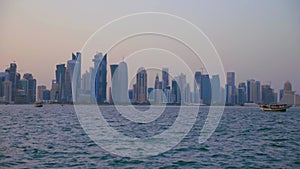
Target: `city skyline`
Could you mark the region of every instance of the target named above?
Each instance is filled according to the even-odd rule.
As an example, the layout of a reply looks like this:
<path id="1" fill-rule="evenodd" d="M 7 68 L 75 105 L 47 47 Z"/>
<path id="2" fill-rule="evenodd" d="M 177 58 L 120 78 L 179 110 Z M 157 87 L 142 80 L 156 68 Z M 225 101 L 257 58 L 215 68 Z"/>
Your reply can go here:
<path id="1" fill-rule="evenodd" d="M 33 103 L 36 101 L 41 101 L 57 103 L 72 103 L 123 104 L 146 104 L 150 103 L 159 104 L 194 104 L 213 105 L 217 104 L 236 105 L 243 105 L 246 103 L 265 104 L 276 103 L 282 103 L 299 105 L 300 101 L 300 95 L 292 89 L 292 85 L 290 81 L 286 81 L 280 90 L 274 90 L 271 84 L 261 84 L 261 81 L 254 79 L 249 79 L 246 81 L 236 81 L 236 72 L 226 72 L 226 83 L 224 86 L 220 84 L 220 79 L 219 75 L 210 75 L 204 72 L 196 71 L 194 74 L 193 81 L 189 81 L 186 75 L 182 72 L 174 77 L 170 76 L 168 67 L 163 67 L 157 70 L 147 69 L 143 67 L 139 67 L 135 75 L 136 84 L 128 83 L 128 68 L 127 64 L 124 60 L 117 64 L 107 64 L 108 55 L 100 52 L 95 54 L 93 59 L 94 67 L 92 67 L 82 75 L 80 74 L 81 70 L 81 53 L 77 52 L 72 54 L 71 60 L 67 60 L 67 66 L 64 64 L 57 64 L 55 72 L 56 79 L 50 81 L 53 83 L 49 91 L 46 86 L 37 83 L 32 74 L 28 73 L 24 73 L 23 77 L 17 70 L 17 63 L 10 63 L 10 67 L 6 68 L 4 72 L 0 72 L 0 94 L 1 102 L 22 104 Z M 156 74 L 155 78 L 148 76 L 152 74 Z M 194 82 L 193 90 L 191 90 L 191 84 Z M 154 72 L 160 72 L 161 76 Z M 110 80 L 106 79 L 111 75 Z M 109 81 L 111 85 L 108 85 Z"/>
<path id="2" fill-rule="evenodd" d="M 169 1 L 163 2 L 156 1 L 148 2 L 142 2 L 136 1 L 129 3 L 114 1 L 105 3 L 107 8 L 101 9 L 103 13 L 110 14 L 106 17 L 100 16 L 98 9 L 102 1 L 89 4 L 78 2 L 71 3 L 54 1 L 48 2 L 34 2 L 29 0 L 21 2 L 11 1 L 1 1 L 1 10 L 0 21 L 3 25 L 0 29 L 1 38 L 0 43 L 1 70 L 5 69 L 9 63 L 15 60 L 19 65 L 18 71 L 22 73 L 28 72 L 34 74 L 39 84 L 43 84 L 50 88 L 52 83 L 47 79 L 56 79 L 53 73 L 56 64 L 62 63 L 70 57 L 70 51 L 79 51 L 90 35 L 106 23 L 121 16 L 142 11 L 162 11 L 186 18 L 202 29 L 212 41 L 219 53 L 226 72 L 233 71 L 238 73 L 236 81 L 245 81 L 249 79 L 259 80 L 263 85 L 271 81 L 273 87 L 277 90 L 281 89 L 283 83 L 288 80 L 293 84 L 293 88 L 298 94 L 300 90 L 300 81 L 298 77 L 300 59 L 298 46 L 300 42 L 299 17 L 299 1 L 277 1 L 270 3 L 264 3 L 245 1 L 220 2 L 221 4 L 198 2 L 185 3 L 181 2 L 172 2 L 173 6 L 168 6 Z M 124 55 L 119 52 L 117 60 L 108 60 L 109 63 L 118 63 Z M 41 63 L 33 66 L 32 63 Z M 120 8 L 124 5 L 128 8 Z M 210 11 L 215 11 L 214 15 Z"/>

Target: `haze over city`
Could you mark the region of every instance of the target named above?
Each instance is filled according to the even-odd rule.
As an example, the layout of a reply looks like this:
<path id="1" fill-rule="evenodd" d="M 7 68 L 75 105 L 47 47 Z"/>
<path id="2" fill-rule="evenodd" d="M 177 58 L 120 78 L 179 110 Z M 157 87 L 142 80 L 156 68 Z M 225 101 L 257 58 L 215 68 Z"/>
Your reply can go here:
<path id="1" fill-rule="evenodd" d="M 15 1 L 1 1 L 0 10 L 0 37 L 0 70 L 6 69 L 11 62 L 15 61 L 18 65 L 18 71 L 22 73 L 30 72 L 35 76 L 38 84 L 45 84 L 50 89 L 51 80 L 55 78 L 55 65 L 64 62 L 70 58 L 72 52 L 80 51 L 88 38 L 99 28 L 112 20 L 132 13 L 150 11 L 169 13 L 187 19 L 196 25 L 210 38 L 220 55 L 225 71 L 236 71 L 236 82 L 252 79 L 260 80 L 264 84 L 271 82 L 273 87 L 277 90 L 282 88 L 285 81 L 291 81 L 294 91 L 300 92 L 300 81 L 298 76 L 300 59 L 300 47 L 299 49 L 300 39 L 299 1 L 272 1 L 272 3 L 265 2 L 237 1 L 210 3 L 194 1 L 189 3 L 184 2 L 158 1 L 145 2 L 137 1 L 126 2 L 112 1 L 97 1 L 88 4 L 82 1 L 48 1 L 44 2 L 27 0 L 19 2 Z M 122 52 L 116 60 L 112 60 L 108 57 L 108 63 L 115 63 L 125 57 Z M 90 65 L 83 65 L 83 73 Z M 81 56 L 91 58 L 94 56 Z M 101 51 L 101 45 L 97 51 Z M 149 51 L 147 56 L 152 55 Z"/>

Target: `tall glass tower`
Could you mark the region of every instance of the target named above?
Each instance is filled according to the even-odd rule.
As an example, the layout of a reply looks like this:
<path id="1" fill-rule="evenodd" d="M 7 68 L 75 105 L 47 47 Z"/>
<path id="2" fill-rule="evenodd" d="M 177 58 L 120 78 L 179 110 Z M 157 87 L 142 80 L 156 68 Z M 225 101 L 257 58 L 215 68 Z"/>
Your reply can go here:
<path id="1" fill-rule="evenodd" d="M 137 93 L 137 102 L 140 103 L 146 103 L 147 101 L 147 74 L 146 70 L 142 67 L 138 69 L 136 76 Z"/>

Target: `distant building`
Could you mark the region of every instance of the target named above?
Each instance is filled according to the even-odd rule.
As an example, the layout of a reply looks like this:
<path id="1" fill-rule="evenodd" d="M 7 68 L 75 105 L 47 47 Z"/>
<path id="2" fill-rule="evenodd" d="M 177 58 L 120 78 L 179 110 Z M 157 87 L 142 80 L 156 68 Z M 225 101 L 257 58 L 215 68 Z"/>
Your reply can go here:
<path id="1" fill-rule="evenodd" d="M 36 99 L 36 79 L 33 78 L 32 74 L 28 73 L 25 73 L 23 76 L 23 78 L 27 80 L 28 82 L 28 90 L 26 94 L 27 96 L 27 102 L 31 104 L 34 103 L 35 103 Z"/>
<path id="2" fill-rule="evenodd" d="M 92 91 L 94 90 L 95 92 L 94 96 L 95 96 L 96 101 L 98 104 L 105 103 L 107 99 L 106 100 L 107 94 L 106 96 L 107 86 L 107 55 L 102 56 L 102 53 L 99 53 L 95 55 L 93 60 L 94 62 L 94 77 L 96 77 L 91 79 L 95 79 L 94 89 Z"/>
<path id="3" fill-rule="evenodd" d="M 236 92 L 235 81 L 235 72 L 227 72 L 227 77 L 226 92 L 226 104 L 235 104 L 236 102 L 236 95 L 235 90 Z"/>
<path id="4" fill-rule="evenodd" d="M 168 68 L 163 68 L 162 71 L 162 89 L 166 89 L 169 85 L 169 72 L 168 74 L 169 70 Z"/>
<path id="5" fill-rule="evenodd" d="M 66 101 L 66 80 L 65 82 L 66 78 L 66 69 L 65 64 L 58 64 L 60 65 L 56 65 L 56 82 L 58 85 L 58 96 L 57 101 L 60 103 L 65 103 Z"/>
<path id="6" fill-rule="evenodd" d="M 59 85 L 56 80 L 52 80 L 51 91 L 51 101 L 56 102 L 58 102 L 59 96 Z"/>
<path id="7" fill-rule="evenodd" d="M 191 88 L 189 83 L 186 84 L 184 95 L 185 93 L 185 101 L 183 101 L 187 104 L 191 103 L 192 101 L 191 92 Z"/>
<path id="8" fill-rule="evenodd" d="M 20 80 L 19 81 L 17 91 L 15 99 L 15 103 L 18 104 L 26 104 L 30 103 L 28 101 L 28 80 L 26 79 L 22 79 Z"/>
<path id="9" fill-rule="evenodd" d="M 43 94 L 43 96 L 42 100 L 46 102 L 50 101 L 51 97 L 51 91 L 49 90 L 44 90 L 42 96 Z"/>
<path id="10" fill-rule="evenodd" d="M 13 89 L 12 86 L 12 82 L 8 80 L 6 80 L 2 82 L 3 95 L 2 98 L 3 96 L 3 101 L 8 103 L 12 102 L 12 93 Z"/>
<path id="11" fill-rule="evenodd" d="M 181 94 L 180 89 L 176 80 L 172 80 L 172 103 L 180 104 L 181 102 Z"/>
<path id="12" fill-rule="evenodd" d="M 255 81 L 254 97 L 253 99 L 254 103 L 258 103 L 257 104 L 261 103 L 261 86 L 259 81 Z"/>
<path id="13" fill-rule="evenodd" d="M 294 91 L 292 91 L 292 84 L 288 81 L 287 80 L 284 84 L 283 95 L 282 99 L 281 97 L 280 103 L 288 104 L 292 105 L 296 105 L 297 97 L 298 96 L 296 96 Z"/>
<path id="14" fill-rule="evenodd" d="M 146 70 L 142 67 L 138 69 L 136 76 L 136 80 L 137 94 L 137 103 L 146 103 L 148 102 L 147 97 L 147 74 Z"/>
<path id="15" fill-rule="evenodd" d="M 9 73 L 7 72 L 0 72 L 0 102 L 2 97 L 3 97 L 4 93 L 4 92 L 3 89 L 4 91 L 3 82 L 9 80 Z"/>
<path id="16" fill-rule="evenodd" d="M 18 77 L 17 71 L 17 67 L 16 63 L 11 63 L 9 69 L 7 69 L 7 71 L 9 74 L 9 80 L 11 81 L 12 85 L 12 101 L 14 102 L 16 97 L 18 84 L 18 79 L 19 81 L 20 77 Z"/>
<path id="17" fill-rule="evenodd" d="M 154 87 L 153 93 L 154 91 L 154 102 L 158 104 L 161 103 L 162 103 L 163 99 L 163 93 L 162 91 L 163 83 L 159 81 L 159 77 L 157 73 L 155 80 Z"/>
<path id="18" fill-rule="evenodd" d="M 194 79 L 194 103 L 200 103 L 201 101 L 200 96 L 201 98 L 201 76 L 202 78 L 201 72 L 195 72 Z"/>
<path id="19" fill-rule="evenodd" d="M 185 98 L 185 90 L 187 82 L 186 77 L 186 75 L 182 73 L 180 75 L 175 77 L 176 83 L 177 81 L 177 87 L 181 90 L 177 90 L 180 92 L 177 92 L 177 103 L 181 103 L 182 102 L 184 103 L 186 99 Z"/>
<path id="20" fill-rule="evenodd" d="M 255 80 L 251 79 L 252 80 L 247 80 L 247 102 L 250 103 L 254 103 L 255 93 Z"/>
<path id="21" fill-rule="evenodd" d="M 220 80 L 219 75 L 213 75 L 211 81 L 212 98 L 212 102 L 213 104 L 220 103 L 221 103 L 221 91 Z"/>
<path id="22" fill-rule="evenodd" d="M 275 100 L 276 102 L 274 95 L 275 97 L 274 91 L 271 87 L 270 85 L 263 85 L 261 86 L 262 96 L 262 104 L 270 104 L 275 103 Z"/>
<path id="23" fill-rule="evenodd" d="M 129 104 L 128 87 L 128 70 L 126 62 L 122 61 L 118 66 L 115 66 L 111 67 L 112 72 L 111 72 L 113 77 L 112 80 L 112 98 L 114 103 L 117 104 Z"/>
<path id="24" fill-rule="evenodd" d="M 246 91 L 245 93 L 245 88 L 241 87 L 238 88 L 237 97 L 237 104 L 240 105 L 244 105 L 245 101 L 245 95 Z"/>
<path id="25" fill-rule="evenodd" d="M 113 97 L 112 93 L 114 89 L 114 93 L 118 94 L 116 93 L 118 93 L 118 74 L 117 70 L 119 65 L 117 64 L 112 64 L 111 66 L 110 64 L 111 80 L 112 84 L 110 85 L 112 85 L 109 92 L 110 92 L 109 95 L 109 100 L 111 104 L 115 101 L 113 101 Z M 114 80 L 115 78 L 115 82 Z"/>
<path id="26" fill-rule="evenodd" d="M 203 104 L 210 105 L 211 103 L 211 96 L 212 94 L 211 89 L 211 85 L 210 78 L 208 74 L 204 74 L 206 75 L 202 75 L 201 80 L 201 96 L 203 97 L 201 97 L 203 101 Z"/>
<path id="27" fill-rule="evenodd" d="M 76 54 L 72 53 L 72 59 L 67 61 L 66 76 L 65 82 L 66 84 L 65 95 L 66 93 L 66 102 L 70 103 L 75 102 L 77 102 L 78 97 L 79 97 L 81 85 L 81 54 L 80 52 L 76 52 Z M 74 99 L 73 97 L 74 95 Z M 78 69 L 75 69 L 76 68 Z"/>
<path id="28" fill-rule="evenodd" d="M 240 105 L 244 105 L 244 102 L 245 104 L 247 98 L 246 97 L 246 89 L 247 91 L 246 83 L 242 82 L 241 83 L 240 82 L 238 86 L 237 99 L 237 104 Z"/>
<path id="29" fill-rule="evenodd" d="M 87 70 L 82 76 L 82 81 L 81 86 L 83 95 L 84 94 L 90 94 L 91 90 L 92 75 L 93 69 L 94 68 L 90 68 L 88 72 Z"/>
<path id="30" fill-rule="evenodd" d="M 36 90 L 38 90 L 37 94 L 38 92 L 37 97 L 37 101 L 42 101 L 43 99 L 43 93 L 46 89 L 46 86 L 45 85 L 41 85 L 37 87 L 38 89 Z"/>

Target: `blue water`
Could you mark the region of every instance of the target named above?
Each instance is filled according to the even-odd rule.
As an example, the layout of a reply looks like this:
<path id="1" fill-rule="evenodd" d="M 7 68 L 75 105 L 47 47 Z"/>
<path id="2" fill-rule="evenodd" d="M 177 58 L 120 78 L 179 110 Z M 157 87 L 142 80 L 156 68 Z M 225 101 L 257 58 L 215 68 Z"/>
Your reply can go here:
<path id="1" fill-rule="evenodd" d="M 258 108 L 236 107 L 230 107 L 226 108 L 219 125 L 217 129 L 209 139 L 203 144 L 198 143 L 199 133 L 203 125 L 208 111 L 208 107 L 201 107 L 198 116 L 197 121 L 192 129 L 182 142 L 169 151 L 156 156 L 149 157 L 138 159 L 117 156 L 105 151 L 92 141 L 82 128 L 78 120 L 75 112 L 73 106 L 61 106 L 47 105 L 42 108 L 36 108 L 31 105 L 0 105 L 0 168 L 161 168 L 257 168 L 300 168 L 300 108 L 292 108 L 285 112 L 262 112 Z M 150 137 L 159 133 L 171 126 L 178 114 L 176 106 L 169 109 L 175 112 L 173 113 L 164 114 L 153 123 L 145 124 L 140 124 L 131 122 L 125 119 L 119 114 L 111 112 L 112 107 L 101 107 L 110 111 L 103 116 L 108 120 L 111 126 L 131 137 Z"/>

